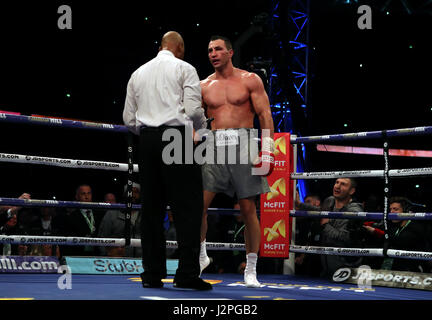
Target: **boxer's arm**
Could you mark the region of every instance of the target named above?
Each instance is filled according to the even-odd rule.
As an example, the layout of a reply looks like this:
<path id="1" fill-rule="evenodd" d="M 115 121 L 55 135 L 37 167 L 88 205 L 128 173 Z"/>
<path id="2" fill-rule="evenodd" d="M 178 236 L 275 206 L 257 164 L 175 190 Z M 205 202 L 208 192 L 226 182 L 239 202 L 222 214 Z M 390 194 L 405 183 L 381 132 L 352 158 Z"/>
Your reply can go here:
<path id="1" fill-rule="evenodd" d="M 184 70 L 184 80 L 183 87 L 184 91 L 183 102 L 183 106 L 185 110 L 186 115 L 193 121 L 193 126 L 195 130 L 206 128 L 207 125 L 206 120 L 202 106 L 202 102 L 201 89 L 199 78 L 195 69 L 191 65 L 189 68 Z"/>
<path id="2" fill-rule="evenodd" d="M 123 113 L 123 119 L 124 123 L 128 129 L 136 134 L 139 134 L 138 129 L 136 126 L 136 116 L 137 106 L 135 98 L 135 93 L 134 91 L 132 82 L 133 76 L 132 76 L 129 81 L 127 87 L 127 92 L 125 101 L 125 105 Z"/>
<path id="3" fill-rule="evenodd" d="M 206 116 L 207 129 L 211 130 L 211 122 L 215 119 L 212 117 L 209 118 L 208 111 L 208 107 L 205 101 L 205 92 L 206 86 L 205 81 L 201 81 L 200 83 L 202 98 L 201 103 L 202 109 L 203 107 L 205 118 Z"/>
<path id="4" fill-rule="evenodd" d="M 204 114 L 207 118 L 208 117 L 207 110 L 207 106 L 204 99 L 204 87 L 202 83 L 202 81 L 200 84 L 202 97 L 201 100 L 201 106 L 204 112 Z"/>
<path id="5" fill-rule="evenodd" d="M 270 132 L 270 136 L 273 140 L 274 136 L 274 125 L 272 116 L 270 108 L 269 98 L 268 97 L 261 79 L 257 74 L 251 73 L 249 78 L 248 85 L 250 92 L 252 105 L 256 114 L 257 114 L 260 124 L 261 129 L 268 129 Z"/>
<path id="6" fill-rule="evenodd" d="M 258 75 L 251 73 L 248 78 L 248 86 L 250 91 L 250 95 L 253 108 L 259 119 L 262 133 L 261 136 L 261 151 L 259 155 L 258 162 L 257 164 L 254 160 L 254 164 L 258 169 L 258 171 L 252 173 L 255 174 L 266 176 L 270 175 L 273 170 L 275 161 L 274 158 L 274 126 L 268 97 L 261 79 Z"/>

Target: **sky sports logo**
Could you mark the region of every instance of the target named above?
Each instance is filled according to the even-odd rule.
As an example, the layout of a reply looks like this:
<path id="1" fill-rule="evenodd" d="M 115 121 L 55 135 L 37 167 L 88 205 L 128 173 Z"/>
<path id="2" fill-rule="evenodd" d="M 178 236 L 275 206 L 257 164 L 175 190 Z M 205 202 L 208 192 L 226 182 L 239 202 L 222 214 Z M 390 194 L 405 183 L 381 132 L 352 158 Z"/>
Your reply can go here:
<path id="1" fill-rule="evenodd" d="M 40 273 L 38 272 L 51 273 L 57 273 L 59 265 L 58 261 L 52 260 L 53 261 L 47 260 L 40 260 L 32 259 L 26 260 L 17 258 L 17 259 L 10 257 L 0 257 L 0 272 L 35 272 Z"/>

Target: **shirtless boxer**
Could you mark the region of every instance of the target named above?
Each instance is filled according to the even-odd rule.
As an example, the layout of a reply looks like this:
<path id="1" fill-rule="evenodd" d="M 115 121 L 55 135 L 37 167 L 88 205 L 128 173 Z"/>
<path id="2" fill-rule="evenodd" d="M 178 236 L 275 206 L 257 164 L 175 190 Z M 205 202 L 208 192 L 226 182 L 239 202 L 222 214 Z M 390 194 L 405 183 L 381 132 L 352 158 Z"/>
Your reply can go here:
<path id="1" fill-rule="evenodd" d="M 201 82 L 203 105 L 207 112 L 207 116 L 214 118 L 211 128 L 214 133 L 231 134 L 236 131 L 240 134 L 257 134 L 253 129 L 255 113 L 258 117 L 261 129 L 267 129 L 267 138 L 262 139 L 261 154 L 267 154 L 260 157 L 262 167 L 266 161 L 268 166 L 272 170 L 274 162 L 274 143 L 273 138 L 274 126 L 268 98 L 261 79 L 258 75 L 234 67 L 232 63 L 233 50 L 230 42 L 227 38 L 219 36 L 212 36 L 208 46 L 208 57 L 216 72 Z M 240 211 L 245 223 L 245 242 L 247 258 L 247 263 L 244 275 L 246 287 L 260 287 L 256 274 L 257 255 L 260 244 L 260 225 L 256 213 L 255 196 L 270 191 L 267 180 L 262 176 L 252 174 L 252 161 L 248 164 L 221 165 L 217 164 L 204 164 L 202 168 L 204 192 L 204 209 L 201 233 L 200 265 L 201 271 L 209 265 L 210 261 L 207 255 L 205 242 L 207 230 L 207 210 L 216 193 L 223 192 L 231 196 L 236 193 L 240 206 Z M 232 128 L 238 130 L 225 131 Z M 265 171 L 268 176 L 271 171 Z"/>

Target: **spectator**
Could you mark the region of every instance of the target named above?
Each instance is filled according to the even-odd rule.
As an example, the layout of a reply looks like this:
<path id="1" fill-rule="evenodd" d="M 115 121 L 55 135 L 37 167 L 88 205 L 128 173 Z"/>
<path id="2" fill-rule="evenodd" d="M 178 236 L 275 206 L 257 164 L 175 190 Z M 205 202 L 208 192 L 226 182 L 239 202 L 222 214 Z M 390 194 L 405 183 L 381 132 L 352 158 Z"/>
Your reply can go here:
<path id="1" fill-rule="evenodd" d="M 394 249 L 412 251 L 426 251 L 430 250 L 427 239 L 427 225 L 425 221 L 411 220 L 392 220 L 389 224 L 389 249 Z M 381 269 L 418 272 L 425 272 L 424 268 L 428 264 L 421 260 L 390 258 L 385 258 L 381 267 Z M 389 201 L 390 213 L 406 213 L 411 211 L 411 203 L 407 198 L 401 197 L 392 197 Z"/>
<path id="2" fill-rule="evenodd" d="M 382 246 L 382 240 L 384 236 L 384 231 L 382 230 L 383 226 L 382 220 L 377 221 L 366 221 L 363 223 L 363 227 L 366 232 L 366 237 L 365 242 L 369 247 L 378 246 L 378 247 Z M 363 204 L 364 206 L 365 212 L 382 212 L 382 210 L 378 203 L 378 199 L 375 195 L 371 194 Z"/>
<path id="3" fill-rule="evenodd" d="M 114 193 L 106 193 L 104 196 L 104 201 L 105 203 L 109 203 L 113 204 L 118 202 L 116 202 L 116 197 Z"/>
<path id="4" fill-rule="evenodd" d="M 361 221 L 354 219 L 337 219 L 321 218 L 319 222 L 320 238 L 320 245 L 328 247 L 360 247 Z M 361 204 L 354 201 L 353 197 L 356 191 L 357 185 L 356 181 L 351 178 L 340 178 L 335 181 L 333 188 L 333 195 L 325 199 L 321 208 L 316 207 L 302 203 L 296 197 L 296 208 L 302 210 L 311 211 L 324 210 L 322 211 L 357 212 L 361 212 L 363 209 Z M 361 265 L 362 261 L 362 257 L 341 256 L 325 255 L 321 255 L 321 276 L 329 277 L 333 275 L 335 271 L 342 267 L 357 267 Z"/>
<path id="5" fill-rule="evenodd" d="M 125 219 L 126 209 L 120 210 L 108 210 L 105 214 L 99 226 L 98 237 L 103 238 L 125 238 Z M 103 255 L 122 257 L 122 256 L 133 257 L 142 257 L 142 252 L 141 248 L 129 247 L 99 247 L 99 251 Z M 131 215 L 131 224 L 130 228 L 131 232 L 131 238 L 140 238 L 141 234 L 140 230 L 141 212 L 140 210 L 132 210 Z M 132 188 L 132 204 L 140 204 L 140 185 L 137 183 L 133 183 Z M 123 196 L 126 200 L 127 185 L 125 184 Z"/>
<path id="6" fill-rule="evenodd" d="M 300 245 L 317 246 L 319 243 L 321 228 L 316 219 L 307 217 L 296 217 L 296 231 L 295 244 Z M 321 264 L 319 255 L 315 254 L 296 253 L 295 264 L 295 274 L 312 276 L 314 277 L 319 276 L 321 268 L 320 267 Z M 321 210 L 321 198 L 315 194 L 309 194 L 304 199 L 304 204 L 317 210 Z M 299 200 L 299 195 L 297 192 L 297 197 Z"/>
<path id="7" fill-rule="evenodd" d="M 305 203 L 316 207 L 320 207 L 321 205 L 321 199 L 318 195 L 314 194 L 311 194 L 306 196 L 304 201 Z"/>
<path id="8" fill-rule="evenodd" d="M 66 236 L 73 237 L 95 237 L 97 234 L 97 228 L 99 225 L 101 217 L 101 212 L 97 210 L 87 209 L 73 209 L 68 211 L 65 217 L 65 225 L 64 232 Z M 65 246 L 61 248 L 62 256 L 70 255 L 71 256 L 92 256 L 97 255 L 97 249 L 93 246 Z M 79 202 L 92 202 L 92 190 L 90 186 L 86 184 L 81 184 L 76 190 L 75 199 Z"/>
<path id="9" fill-rule="evenodd" d="M 10 235 L 15 235 L 20 234 L 20 228 L 18 222 L 17 215 L 13 214 L 11 218 L 0 228 L 1 232 L 1 234 Z M 29 247 L 26 245 L 20 244 L 18 245 L 4 244 L 1 253 L 4 255 L 27 255 Z"/>
<path id="10" fill-rule="evenodd" d="M 0 230 L 1 234 L 6 235 L 16 234 L 17 226 L 17 218 L 16 214 L 12 214 L 9 218 L 0 228 Z M 12 253 L 12 248 L 11 244 L 4 243 L 2 247 L 2 255 L 11 255 Z"/>
<path id="11" fill-rule="evenodd" d="M 19 224 L 20 219 L 19 215 L 23 212 L 32 210 L 26 210 L 22 207 L 18 206 L 0 206 L 0 234 L 10 235 L 25 234 L 25 231 L 22 225 Z M 28 247 L 24 245 L 13 246 L 9 244 L 5 244 L 2 246 L 0 245 L 1 250 L 0 252 L 5 255 L 17 254 L 26 255 Z M 28 193 L 23 193 L 17 198 L 27 200 L 31 199 L 31 195 Z"/>
<path id="12" fill-rule="evenodd" d="M 0 206 L 0 225 L 3 225 L 8 222 L 8 220 L 14 216 L 16 216 L 18 213 L 22 208 L 23 207 L 15 206 Z M 18 199 L 22 199 L 27 200 L 31 199 L 31 195 L 27 193 L 22 193 L 24 194 L 20 195 Z"/>
<path id="13" fill-rule="evenodd" d="M 56 208 L 52 207 L 40 207 L 39 212 L 38 219 L 34 221 L 29 225 L 28 230 L 29 234 L 33 235 L 42 236 L 59 235 L 61 231 L 60 230 L 61 227 L 57 224 L 56 213 Z M 32 245 L 30 249 L 30 255 L 56 256 L 59 257 L 60 255 L 59 246 L 46 244 L 47 245 Z"/>
<path id="14" fill-rule="evenodd" d="M 296 232 L 295 243 L 298 245 L 306 245 L 310 236 L 311 223 L 315 220 L 311 220 L 314 218 L 304 217 L 296 217 Z M 317 195 L 312 194 L 308 195 L 304 198 L 304 204 L 317 208 L 321 208 L 321 198 Z M 298 193 L 297 196 L 298 198 Z"/>

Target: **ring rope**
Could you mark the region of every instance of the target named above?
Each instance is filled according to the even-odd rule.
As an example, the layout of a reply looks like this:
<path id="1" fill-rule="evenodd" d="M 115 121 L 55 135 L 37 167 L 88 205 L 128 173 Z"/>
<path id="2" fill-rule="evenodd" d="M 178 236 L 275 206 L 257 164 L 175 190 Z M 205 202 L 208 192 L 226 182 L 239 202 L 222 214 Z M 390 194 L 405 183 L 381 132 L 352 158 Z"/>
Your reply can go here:
<path id="1" fill-rule="evenodd" d="M 54 127 L 58 127 L 78 129 L 89 129 L 93 130 L 106 131 L 126 133 L 130 131 L 123 125 L 118 125 L 105 123 L 101 123 L 86 121 L 66 120 L 57 118 L 45 117 L 40 117 L 20 115 L 16 115 L 4 113 L 0 113 L 0 121 L 11 123 L 20 123 L 36 125 L 41 125 Z"/>
<path id="2" fill-rule="evenodd" d="M 0 243 L 5 243 L 15 245 L 21 244 L 25 245 L 38 244 L 64 245 L 77 246 L 86 246 L 90 245 L 107 247 L 126 246 L 126 238 L 100 238 L 78 237 L 54 236 L 39 236 L 17 235 L 0 235 Z M 246 250 L 244 244 L 240 243 L 228 243 L 206 242 L 207 249 L 212 250 Z M 130 239 L 130 247 L 141 247 L 141 239 Z M 166 248 L 178 248 L 178 244 L 177 241 L 166 241 Z"/>
<path id="3" fill-rule="evenodd" d="M 52 117 L 40 117 L 0 113 L 0 121 L 11 123 L 24 123 L 36 125 L 42 125 L 56 127 L 87 129 L 125 133 L 129 132 L 126 126 L 104 123 L 99 123 L 87 121 L 66 120 Z M 363 132 L 317 136 L 295 137 L 291 137 L 289 141 L 293 144 L 302 143 L 311 143 L 321 141 L 354 140 L 376 138 L 382 138 L 382 131 L 372 131 L 368 132 Z M 425 135 L 432 134 L 432 126 L 427 126 L 423 127 L 403 128 L 401 129 L 387 130 L 387 137 L 414 135 Z"/>
<path id="4" fill-rule="evenodd" d="M 94 202 L 63 201 L 59 200 L 20 199 L 15 198 L 0 198 L 0 205 L 7 206 L 32 207 L 50 207 L 73 208 L 99 209 L 110 210 L 119 210 L 128 208 L 126 204 L 116 203 Z M 312 218 L 317 217 L 343 218 L 379 220 L 382 219 L 383 213 L 373 212 L 342 212 L 320 211 L 312 211 L 290 210 L 290 217 L 308 217 Z M 432 220 L 432 213 L 422 212 L 418 213 L 389 213 L 389 220 L 404 220 L 408 219 L 415 220 Z M 227 215 L 240 214 L 240 209 L 208 208 L 208 214 L 218 214 Z M 133 204 L 132 209 L 141 209 L 141 204 Z M 257 214 L 261 211 L 257 210 Z"/>
<path id="5" fill-rule="evenodd" d="M 323 172 L 313 172 L 291 173 L 290 177 L 295 180 L 320 179 L 332 179 L 344 177 L 347 178 L 363 178 L 370 177 L 385 178 L 385 170 L 359 170 L 357 171 L 345 171 Z M 390 177 L 399 177 L 422 176 L 427 176 L 432 175 L 432 167 L 427 167 L 423 168 L 396 169 L 389 170 L 388 173 Z"/>
<path id="6" fill-rule="evenodd" d="M 309 246 L 290 245 L 290 251 L 298 253 L 308 253 L 330 255 L 356 256 L 379 256 L 379 257 L 383 256 L 383 249 L 377 248 L 349 248 L 331 247 Z"/>
<path id="7" fill-rule="evenodd" d="M 102 161 L 84 160 L 59 158 L 28 155 L 4 153 L 0 153 L 0 162 L 23 163 L 27 164 L 44 165 L 71 168 L 96 169 L 118 171 L 129 171 L 129 164 L 125 163 L 108 162 Z M 343 177 L 359 178 L 370 177 L 384 178 L 384 170 L 359 170 L 355 171 L 345 171 L 323 172 L 311 172 L 291 173 L 290 177 L 295 180 L 320 179 L 331 179 Z M 395 177 L 426 176 L 432 175 L 432 167 L 427 167 L 423 168 L 395 169 L 389 170 L 389 177 Z M 138 172 L 138 165 L 134 163 L 133 168 L 133 172 Z"/>
<path id="8" fill-rule="evenodd" d="M 409 251 L 404 250 L 400 250 L 388 249 L 387 252 L 387 256 L 393 258 L 418 259 L 425 260 L 432 260 L 432 252 Z"/>
<path id="9" fill-rule="evenodd" d="M 14 235 L 6 236 L 1 234 L 0 239 L 0 243 L 14 244 L 26 244 L 24 245 L 37 244 L 66 245 L 79 246 L 88 245 L 108 247 L 121 246 L 125 246 L 126 239 L 122 238 L 99 238 L 77 237 L 49 236 L 36 236 Z M 375 256 L 380 257 L 384 256 L 383 249 L 375 248 L 351 248 L 329 247 L 307 246 L 290 245 L 290 252 L 331 255 L 354 256 Z M 389 249 L 387 253 L 388 257 L 411 259 L 432 260 L 432 252 L 409 251 Z M 227 243 L 207 242 L 205 247 L 209 250 L 246 250 L 244 244 L 240 243 Z M 130 239 L 130 247 L 141 247 L 141 239 Z M 166 241 L 166 248 L 178 248 L 177 241 Z"/>
<path id="10" fill-rule="evenodd" d="M 5 206 L 33 207 L 50 207 L 73 208 L 100 209 L 110 210 L 117 210 L 126 208 L 126 204 L 116 203 L 94 202 L 63 201 L 59 200 L 49 200 L 29 199 L 7 198 L 0 198 L 0 205 Z M 133 209 L 140 209 L 142 205 L 133 205 Z"/>
<path id="11" fill-rule="evenodd" d="M 65 201 L 57 200 L 24 199 L 15 198 L 0 198 L 0 205 L 3 206 L 33 207 L 50 207 L 90 209 L 118 210 L 119 210 L 128 208 L 126 204 L 118 203 L 92 202 Z M 216 214 L 227 215 L 240 214 L 240 210 L 238 209 L 212 208 L 208 208 L 208 214 Z M 132 209 L 141 209 L 141 204 L 132 204 Z M 168 206 L 166 210 L 171 210 Z"/>
<path id="12" fill-rule="evenodd" d="M 374 220 L 383 220 L 383 213 L 375 212 L 342 212 L 320 211 L 304 211 L 290 210 L 290 217 L 311 217 L 309 218 L 321 217 L 333 219 L 351 219 Z M 388 213 L 388 220 L 432 220 L 432 213 L 420 212 L 414 213 Z"/>
<path id="13" fill-rule="evenodd" d="M 307 253 L 318 254 L 331 255 L 354 256 L 369 256 L 384 257 L 384 250 L 379 248 L 353 248 L 331 247 L 306 246 L 290 245 L 290 251 L 298 253 Z M 386 257 L 397 258 L 411 259 L 432 260 L 432 252 L 409 251 L 403 250 L 388 249 Z"/>
<path id="14" fill-rule="evenodd" d="M 122 163 L 99 161 L 88 160 L 68 159 L 49 157 L 38 156 L 17 154 L 0 153 L 0 162 L 8 162 L 17 163 L 32 164 L 53 166 L 69 168 L 96 169 L 118 171 L 128 171 L 128 163 Z M 134 163 L 133 168 L 134 172 L 138 172 L 138 165 Z"/>
<path id="15" fill-rule="evenodd" d="M 354 140 L 369 139 L 375 139 L 383 137 L 383 131 L 371 131 L 369 132 L 362 132 L 342 134 L 327 135 L 315 136 L 295 137 L 291 137 L 289 141 L 293 144 L 304 143 L 314 143 L 324 141 Z M 404 136 L 413 135 L 427 135 L 432 134 L 432 126 L 426 126 L 424 127 L 418 127 L 408 128 L 389 130 L 386 131 L 388 137 Z"/>

